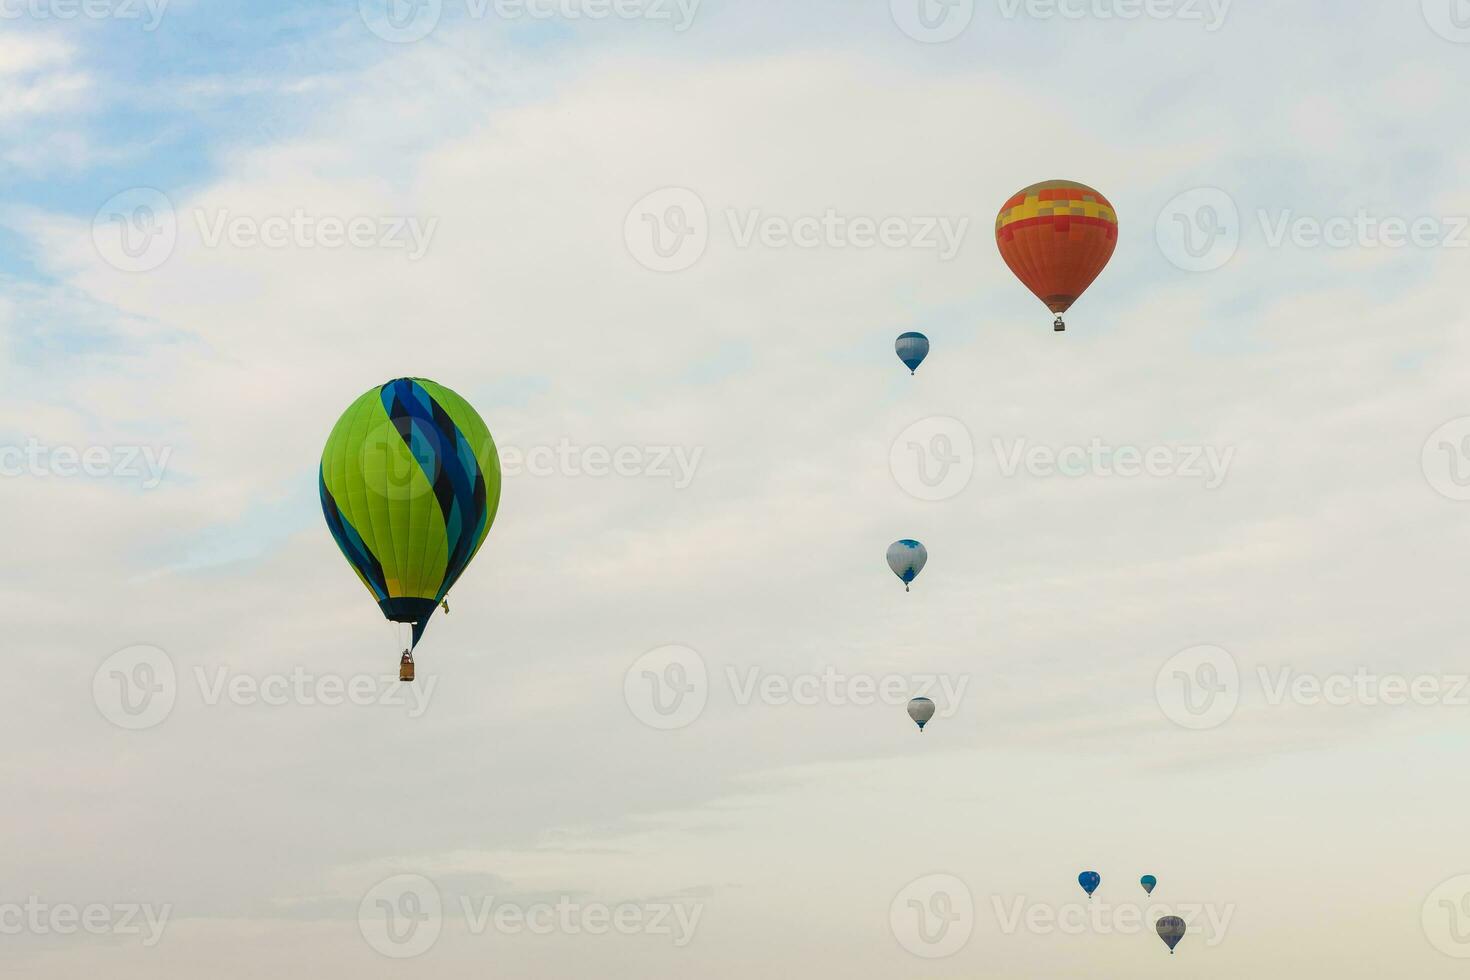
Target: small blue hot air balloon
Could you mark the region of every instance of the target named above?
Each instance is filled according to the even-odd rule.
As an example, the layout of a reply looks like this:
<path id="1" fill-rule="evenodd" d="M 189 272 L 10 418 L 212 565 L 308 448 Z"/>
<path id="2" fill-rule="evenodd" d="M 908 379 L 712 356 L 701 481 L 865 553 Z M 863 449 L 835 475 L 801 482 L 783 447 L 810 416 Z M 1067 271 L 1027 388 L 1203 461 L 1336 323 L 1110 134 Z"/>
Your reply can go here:
<path id="1" fill-rule="evenodd" d="M 1078 877 L 1078 882 L 1090 898 L 1100 885 L 1101 879 L 1100 875 L 1096 872 L 1090 871 L 1082 872 Z"/>
<path id="2" fill-rule="evenodd" d="M 917 369 L 927 357 L 930 349 L 930 342 L 924 334 L 916 332 L 905 332 L 898 337 L 895 344 L 896 353 L 903 363 L 911 370 L 911 374 L 916 374 Z"/>
<path id="3" fill-rule="evenodd" d="M 1140 879 L 1140 883 L 1145 890 L 1146 894 L 1151 895 L 1157 884 L 1157 878 L 1152 875 L 1145 875 Z"/>
<path id="4" fill-rule="evenodd" d="M 887 562 L 891 570 L 905 583 L 906 591 L 909 591 L 909 586 L 922 570 L 927 562 L 927 551 L 923 544 L 915 540 L 905 539 L 892 543 L 887 552 Z"/>
<path id="5" fill-rule="evenodd" d="M 1156 929 L 1160 937 L 1167 945 L 1172 955 L 1176 947 L 1185 935 L 1187 930 L 1185 920 L 1176 916 L 1166 916 L 1157 921 Z"/>

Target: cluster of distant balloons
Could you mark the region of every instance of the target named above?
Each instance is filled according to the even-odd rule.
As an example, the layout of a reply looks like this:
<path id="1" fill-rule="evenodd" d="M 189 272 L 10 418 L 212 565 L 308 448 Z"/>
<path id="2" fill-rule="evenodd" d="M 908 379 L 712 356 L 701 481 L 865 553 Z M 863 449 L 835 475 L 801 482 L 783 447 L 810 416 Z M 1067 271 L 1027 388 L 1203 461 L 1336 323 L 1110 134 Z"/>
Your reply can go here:
<path id="1" fill-rule="evenodd" d="M 1176 947 L 1185 935 L 1187 926 L 1183 919 L 1177 916 L 1166 916 L 1159 919 L 1156 925 L 1156 930 L 1161 939 L 1168 947 L 1172 955 Z M 1078 877 L 1079 883 L 1090 899 L 1102 883 L 1100 874 L 1094 871 L 1083 871 Z M 1159 881 L 1152 875 L 1143 875 L 1140 880 L 1140 884 L 1146 893 L 1151 896 Z"/>
<path id="2" fill-rule="evenodd" d="M 1055 314 L 1054 331 L 1066 329 L 1062 317 L 1104 269 L 1113 254 L 1118 238 L 1117 212 L 1102 194 L 1085 184 L 1063 180 L 1050 180 L 1024 187 L 1005 202 L 996 219 L 995 232 L 998 249 L 1011 271 Z M 908 590 L 929 559 L 924 544 L 905 538 L 890 545 L 886 556 L 888 565 Z M 914 376 L 931 351 L 929 338 L 925 334 L 912 330 L 897 337 L 894 352 Z M 936 710 L 931 700 L 920 697 L 909 701 L 908 713 L 922 731 Z"/>
<path id="3" fill-rule="evenodd" d="M 1055 314 L 1054 331 L 1065 331 L 1063 315 L 1105 268 L 1116 246 L 1118 234 L 1117 214 L 1104 196 L 1086 185 L 1070 181 L 1052 180 L 1028 186 L 1007 200 L 996 219 L 996 239 L 1002 257 L 1014 274 Z M 908 590 L 929 559 L 926 547 L 916 540 L 903 539 L 891 544 L 886 554 L 888 566 Z M 911 330 L 898 336 L 894 352 L 914 376 L 931 351 L 930 339 L 925 334 Z M 1177 916 L 1162 917 L 1155 928 L 1172 954 L 1186 932 L 1186 922 Z M 908 714 L 922 732 L 935 713 L 935 705 L 928 697 L 914 697 L 907 705 Z M 1090 899 L 1102 882 L 1099 873 L 1087 870 L 1077 877 Z M 1144 875 L 1139 882 L 1149 896 L 1158 884 L 1156 876 Z"/>

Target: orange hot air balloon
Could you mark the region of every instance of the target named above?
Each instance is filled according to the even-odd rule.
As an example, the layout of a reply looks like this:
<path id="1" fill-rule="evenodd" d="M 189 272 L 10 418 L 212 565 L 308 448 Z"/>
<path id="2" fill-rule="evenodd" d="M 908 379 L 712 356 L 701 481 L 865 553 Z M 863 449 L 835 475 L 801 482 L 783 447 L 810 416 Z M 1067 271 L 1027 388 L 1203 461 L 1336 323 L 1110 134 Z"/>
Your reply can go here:
<path id="1" fill-rule="evenodd" d="M 1000 253 L 1012 272 L 1057 316 L 1053 327 L 1057 332 L 1066 329 L 1062 316 L 1101 273 L 1113 254 L 1118 238 L 1118 219 L 1112 206 L 1101 193 L 1083 184 L 1064 180 L 1049 180 L 1026 187 L 1006 201 L 996 220 L 996 238 Z"/>

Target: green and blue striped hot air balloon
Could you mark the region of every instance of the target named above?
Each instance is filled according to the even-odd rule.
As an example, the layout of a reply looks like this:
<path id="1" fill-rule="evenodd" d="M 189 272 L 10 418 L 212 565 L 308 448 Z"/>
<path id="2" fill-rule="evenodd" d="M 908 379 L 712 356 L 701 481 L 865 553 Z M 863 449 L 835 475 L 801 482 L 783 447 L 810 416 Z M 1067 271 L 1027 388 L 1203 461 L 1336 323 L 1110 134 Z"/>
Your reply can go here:
<path id="1" fill-rule="evenodd" d="M 431 616 L 481 547 L 495 518 L 502 489 L 498 452 L 486 424 L 469 404 L 454 391 L 426 379 L 399 378 L 364 393 L 343 414 L 331 432 L 322 455 L 319 477 L 322 511 L 336 543 L 388 620 L 412 625 L 412 646 L 416 646 Z"/>

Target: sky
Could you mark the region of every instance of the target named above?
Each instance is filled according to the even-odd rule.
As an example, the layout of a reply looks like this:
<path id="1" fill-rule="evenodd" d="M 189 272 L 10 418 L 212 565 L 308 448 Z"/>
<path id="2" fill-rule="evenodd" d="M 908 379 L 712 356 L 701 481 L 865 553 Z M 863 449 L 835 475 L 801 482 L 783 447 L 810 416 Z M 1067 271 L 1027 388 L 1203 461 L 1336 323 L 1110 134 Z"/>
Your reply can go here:
<path id="1" fill-rule="evenodd" d="M 1465 856 L 1470 418 L 1463 283 L 1470 269 L 1469 3 L 1232 0 L 323 0 L 0 0 L 0 533 L 9 671 L 1 692 L 0 948 L 7 974 L 32 978 L 676 977 L 1107 976 L 1451 977 L 1470 956 L 1470 859 Z M 402 375 L 433 378 L 469 399 L 495 434 L 504 473 L 502 505 L 485 546 L 424 634 L 414 686 L 396 682 L 399 640 L 336 550 L 316 500 L 319 453 L 338 415 L 365 390 Z M 1015 190 L 1048 177 L 1086 181 L 1119 212 L 1118 251 L 1060 332 L 996 253 L 993 216 Z M 891 541 L 923 540 L 930 562 L 907 594 L 883 561 Z M 930 359 L 911 377 L 891 346 L 908 329 L 931 337 Z M 1172 959 L 1153 928 L 1167 914 L 1189 922 Z M 904 709 L 919 694 L 939 708 L 921 735 Z M 1090 902 L 1076 875 L 1103 876 Z"/>

